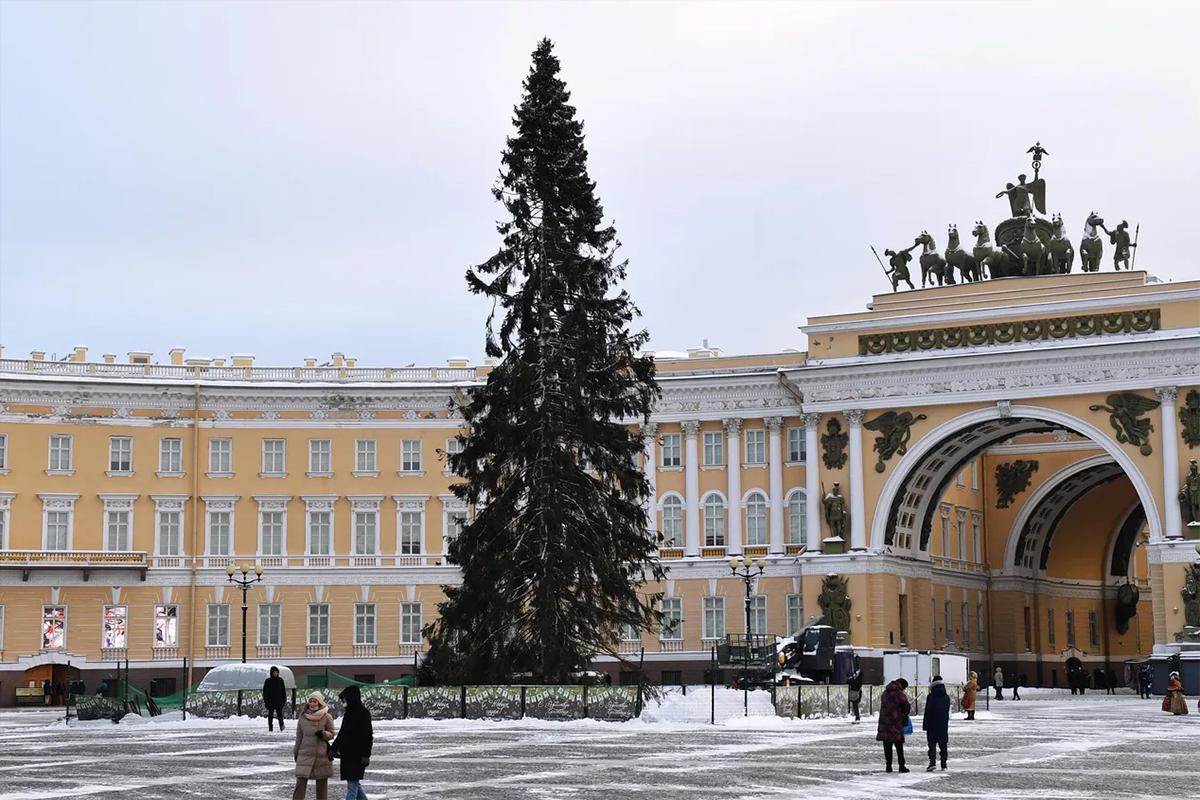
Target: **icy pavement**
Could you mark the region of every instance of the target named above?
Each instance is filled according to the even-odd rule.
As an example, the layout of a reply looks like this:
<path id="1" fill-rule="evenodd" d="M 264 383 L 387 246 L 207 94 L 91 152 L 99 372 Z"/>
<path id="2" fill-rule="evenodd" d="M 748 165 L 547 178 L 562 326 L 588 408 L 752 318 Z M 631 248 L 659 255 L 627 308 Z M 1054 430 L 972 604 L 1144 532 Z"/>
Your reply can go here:
<path id="1" fill-rule="evenodd" d="M 950 770 L 926 773 L 923 733 L 909 738 L 909 774 L 884 774 L 873 721 L 798 721 L 758 716 L 714 726 L 684 723 L 387 721 L 376 723 L 376 744 L 365 786 L 371 798 L 559 799 L 590 800 L 624 797 L 664 800 L 788 798 L 1008 798 L 1030 799 L 1196 798 L 1200 763 L 1200 719 L 1193 696 L 1188 717 L 1170 717 L 1159 710 L 1160 700 L 1142 701 L 1132 696 L 1041 697 L 995 703 L 974 722 L 951 721 Z M 44 712 L 0 713 L 0 800 L 82 799 L 290 798 L 292 732 L 268 734 L 260 720 L 133 721 L 116 726 L 106 722 L 51 725 Z M 331 784 L 330 798 L 341 798 L 345 785 Z"/>

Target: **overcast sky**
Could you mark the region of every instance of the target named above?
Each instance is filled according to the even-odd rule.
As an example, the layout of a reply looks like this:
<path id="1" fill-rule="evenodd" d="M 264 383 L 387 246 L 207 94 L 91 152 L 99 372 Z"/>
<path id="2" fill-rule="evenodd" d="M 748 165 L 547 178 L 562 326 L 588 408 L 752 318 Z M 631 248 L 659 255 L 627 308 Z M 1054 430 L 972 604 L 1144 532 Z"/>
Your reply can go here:
<path id="1" fill-rule="evenodd" d="M 466 293 L 463 272 L 497 250 L 500 208 L 489 195 L 532 51 L 541 36 L 552 38 L 585 128 L 592 176 L 630 262 L 629 287 L 657 349 L 684 349 L 706 339 L 730 352 L 764 352 L 805 345 L 797 328 L 810 315 L 858 310 L 889 287 L 868 248 L 907 246 L 926 227 L 944 249 L 947 224 L 996 223 L 1010 214 L 996 192 L 1029 168 L 1026 150 L 1038 138 L 1047 149 L 1048 212 L 1061 212 L 1076 245 L 1088 211 L 1145 228 L 1136 265 L 1167 281 L 1200 278 L 1200 57 L 1196 40 L 1200 4 L 876 3 L 737 4 L 499 3 L 25 3 L 0 1 L 0 338 L 9 356 L 89 344 L 93 354 L 185 346 L 191 356 L 252 352 L 262 362 L 292 364 L 339 350 L 370 364 L 438 363 L 452 354 L 481 358 L 486 304 Z"/>

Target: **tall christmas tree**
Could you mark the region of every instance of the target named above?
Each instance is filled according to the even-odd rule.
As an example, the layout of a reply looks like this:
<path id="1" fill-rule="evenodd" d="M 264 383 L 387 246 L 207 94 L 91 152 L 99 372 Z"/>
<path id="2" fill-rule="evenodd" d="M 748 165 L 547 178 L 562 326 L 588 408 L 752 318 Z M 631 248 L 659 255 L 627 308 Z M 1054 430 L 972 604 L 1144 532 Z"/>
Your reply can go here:
<path id="1" fill-rule="evenodd" d="M 476 508 L 475 516 L 450 544 L 449 559 L 462 569 L 462 585 L 448 588 L 438 621 L 429 626 L 428 676 L 442 682 L 498 682 L 522 672 L 542 681 L 562 683 L 599 653 L 612 652 L 621 627 L 647 628 L 655 621 L 657 597 L 641 592 L 644 581 L 663 579 L 642 506 L 650 489 L 636 461 L 644 442 L 631 423 L 647 421 L 658 392 L 652 359 L 636 355 L 649 334 L 628 329 L 639 312 L 621 286 L 627 262 L 616 262 L 616 229 L 606 224 L 588 172 L 583 133 L 548 39 L 535 50 L 494 195 L 511 217 L 497 226 L 504 243 L 495 255 L 466 274 L 471 291 L 493 299 L 485 349 L 500 362 L 461 410 L 468 429 L 461 452 L 450 456 L 450 467 L 465 480 L 452 490 Z"/>

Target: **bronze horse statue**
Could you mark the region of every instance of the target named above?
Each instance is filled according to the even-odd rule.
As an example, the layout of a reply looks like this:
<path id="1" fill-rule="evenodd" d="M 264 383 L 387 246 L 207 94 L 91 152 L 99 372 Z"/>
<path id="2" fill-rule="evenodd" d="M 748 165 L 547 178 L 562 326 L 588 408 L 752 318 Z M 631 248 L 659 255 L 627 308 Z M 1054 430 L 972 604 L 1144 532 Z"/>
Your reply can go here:
<path id="1" fill-rule="evenodd" d="M 1022 274 L 1028 276 L 1048 274 L 1048 257 L 1047 249 L 1039 238 L 1033 215 L 1026 217 L 1023 230 L 1023 235 L 1020 243 L 1022 262 Z"/>
<path id="2" fill-rule="evenodd" d="M 1049 258 L 1051 271 L 1063 274 L 1071 272 L 1075 254 L 1074 247 L 1064 233 L 1064 224 L 1060 214 L 1055 214 L 1052 221 L 1053 225 L 1053 231 L 1049 246 Z"/>
<path id="3" fill-rule="evenodd" d="M 962 283 L 982 280 L 980 265 L 973 254 L 969 254 L 961 247 L 959 235 L 956 225 L 950 224 L 948 231 L 948 244 L 944 254 L 944 259 L 946 263 L 948 272 L 953 269 L 958 269 Z"/>
<path id="4" fill-rule="evenodd" d="M 1095 272 L 1099 270 L 1103 251 L 1103 241 L 1098 231 L 1104 227 L 1104 220 L 1094 211 L 1088 215 L 1085 225 L 1079 251 L 1081 260 L 1081 271 L 1086 272 Z"/>
<path id="5" fill-rule="evenodd" d="M 978 265 L 981 275 L 988 274 L 993 278 L 1013 277 L 1021 274 L 1021 262 L 1015 255 L 1006 249 L 994 247 L 988 227 L 984 222 L 978 220 L 971 232 L 977 239 L 972 253 Z"/>
<path id="6" fill-rule="evenodd" d="M 938 251 L 933 238 L 927 231 L 922 231 L 920 235 L 913 242 L 922 246 L 922 251 L 919 258 L 919 263 L 922 275 L 922 287 L 926 286 L 927 282 L 932 284 L 935 278 L 938 285 L 951 285 L 955 283 L 952 272 Z"/>

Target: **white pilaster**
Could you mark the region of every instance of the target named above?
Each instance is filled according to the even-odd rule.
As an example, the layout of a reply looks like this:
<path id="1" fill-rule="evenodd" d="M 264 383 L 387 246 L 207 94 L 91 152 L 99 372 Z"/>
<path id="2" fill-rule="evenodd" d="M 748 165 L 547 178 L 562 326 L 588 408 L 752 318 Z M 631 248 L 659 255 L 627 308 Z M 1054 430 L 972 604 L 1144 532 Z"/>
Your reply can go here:
<path id="1" fill-rule="evenodd" d="M 741 418 L 729 418 L 722 421 L 727 437 L 727 489 L 728 499 L 727 530 L 727 552 L 732 555 L 742 554 L 741 513 L 740 430 L 742 422 Z"/>
<path id="2" fill-rule="evenodd" d="M 819 457 L 818 450 L 818 433 L 820 414 L 808 413 L 803 415 L 805 426 L 805 466 L 807 545 L 809 551 L 820 552 L 822 548 L 822 528 Z"/>
<path id="3" fill-rule="evenodd" d="M 861 435 L 864 412 L 860 409 L 852 409 L 844 412 L 849 425 L 849 477 L 851 550 L 862 550 L 866 548 L 865 518 L 865 507 L 862 465 L 862 446 Z"/>
<path id="4" fill-rule="evenodd" d="M 1165 508 L 1164 533 L 1167 538 L 1178 538 L 1183 536 L 1181 510 L 1177 498 L 1180 490 L 1179 481 L 1178 431 L 1176 426 L 1177 404 L 1177 387 L 1159 387 L 1155 390 L 1161 402 L 1161 416 L 1164 504 Z"/>
<path id="5" fill-rule="evenodd" d="M 699 495 L 699 457 L 697 439 L 701 423 L 694 421 L 685 421 L 682 425 L 685 443 L 684 459 L 685 463 L 685 556 L 696 557 L 700 556 L 700 518 Z"/>
<path id="6" fill-rule="evenodd" d="M 646 511 L 647 529 L 653 540 L 657 540 L 657 493 L 656 484 L 657 462 L 657 423 L 649 422 L 642 429 L 644 440 L 644 473 L 648 486 L 648 496 L 645 511 Z"/>
<path id="7" fill-rule="evenodd" d="M 784 501 L 782 457 L 782 439 L 783 417 L 768 417 L 765 421 L 768 432 L 769 486 L 769 554 L 780 554 L 784 553 Z"/>

